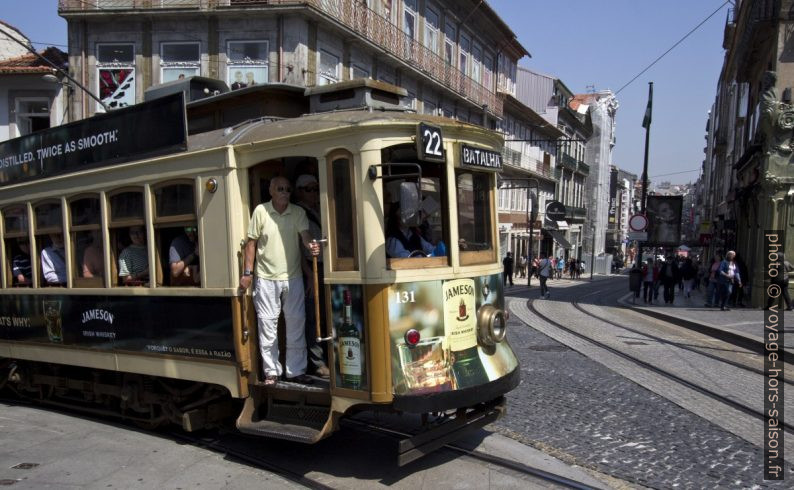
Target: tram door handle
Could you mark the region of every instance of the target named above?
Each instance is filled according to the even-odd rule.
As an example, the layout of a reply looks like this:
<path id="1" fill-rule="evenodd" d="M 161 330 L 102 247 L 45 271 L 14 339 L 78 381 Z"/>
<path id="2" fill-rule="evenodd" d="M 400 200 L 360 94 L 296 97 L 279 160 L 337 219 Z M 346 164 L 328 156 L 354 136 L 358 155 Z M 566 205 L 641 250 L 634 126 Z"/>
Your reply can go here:
<path id="1" fill-rule="evenodd" d="M 322 337 L 320 316 L 319 285 L 319 276 L 317 256 L 313 255 L 312 256 L 313 276 L 315 312 L 316 332 L 316 342 L 326 342 L 332 340 L 332 337 Z M 312 243 L 325 244 L 328 242 L 327 237 L 319 240 L 312 240 Z"/>

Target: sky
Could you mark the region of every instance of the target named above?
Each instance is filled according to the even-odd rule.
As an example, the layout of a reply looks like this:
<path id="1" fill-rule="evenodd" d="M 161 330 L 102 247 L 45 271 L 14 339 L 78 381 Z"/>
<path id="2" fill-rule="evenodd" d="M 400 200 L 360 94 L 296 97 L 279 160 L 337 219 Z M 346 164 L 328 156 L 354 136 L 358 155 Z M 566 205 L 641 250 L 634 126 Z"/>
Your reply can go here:
<path id="1" fill-rule="evenodd" d="M 650 137 L 649 174 L 654 184 L 666 180 L 675 183 L 695 182 L 704 157 L 706 119 L 714 98 L 724 55 L 722 44 L 723 31 L 730 3 L 723 0 L 667 0 L 663 2 L 647 0 L 487 0 L 489 4 L 511 28 L 531 56 L 519 60 L 519 65 L 560 78 L 575 94 L 608 89 L 617 91 L 716 10 L 721 9 L 685 40 L 647 71 L 617 94 L 619 105 L 616 118 L 616 144 L 613 154 L 613 164 L 640 176 L 644 157 L 645 130 L 641 125 L 648 98 L 648 82 L 654 82 L 653 114 Z M 37 50 L 53 44 L 66 51 L 66 22 L 57 15 L 57 0 L 0 0 L 0 19 L 18 28 L 34 42 Z"/>

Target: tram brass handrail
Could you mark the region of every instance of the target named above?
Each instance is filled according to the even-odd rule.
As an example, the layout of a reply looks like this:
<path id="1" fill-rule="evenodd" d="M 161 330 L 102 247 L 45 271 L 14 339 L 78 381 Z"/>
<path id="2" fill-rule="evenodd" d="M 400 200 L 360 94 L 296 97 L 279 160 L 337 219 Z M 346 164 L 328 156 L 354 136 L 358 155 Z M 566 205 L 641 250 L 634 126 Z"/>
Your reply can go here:
<path id="1" fill-rule="evenodd" d="M 314 290 L 313 288 L 314 296 L 315 313 L 316 335 L 316 342 L 324 342 L 331 341 L 333 337 L 332 336 L 322 337 L 321 326 L 319 292 L 319 283 L 318 260 L 316 255 L 312 255 Z M 313 243 L 323 244 L 327 243 L 327 239 L 316 240 L 312 240 Z"/>

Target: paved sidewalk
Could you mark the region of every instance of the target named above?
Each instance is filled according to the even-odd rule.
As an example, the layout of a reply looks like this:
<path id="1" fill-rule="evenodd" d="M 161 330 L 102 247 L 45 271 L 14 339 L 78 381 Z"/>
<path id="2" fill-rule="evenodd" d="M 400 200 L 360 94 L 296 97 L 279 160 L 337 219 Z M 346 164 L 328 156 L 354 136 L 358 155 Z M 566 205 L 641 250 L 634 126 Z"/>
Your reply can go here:
<path id="1" fill-rule="evenodd" d="M 658 318 L 685 326 L 699 326 L 706 330 L 712 329 L 728 333 L 756 343 L 762 343 L 764 338 L 764 311 L 757 308 L 732 308 L 728 311 L 721 311 L 719 307 L 705 307 L 705 297 L 706 287 L 692 292 L 691 298 L 685 298 L 683 292 L 676 287 L 674 304 L 670 305 L 664 303 L 661 286 L 658 299 L 652 304 L 645 304 L 642 299 L 642 294 L 633 304 L 633 294 L 629 293 L 621 298 L 620 303 L 635 310 Z M 794 356 L 794 312 L 786 311 L 782 316 L 778 329 L 788 334 L 784 340 L 784 347 Z M 628 287 L 628 276 L 625 283 Z"/>

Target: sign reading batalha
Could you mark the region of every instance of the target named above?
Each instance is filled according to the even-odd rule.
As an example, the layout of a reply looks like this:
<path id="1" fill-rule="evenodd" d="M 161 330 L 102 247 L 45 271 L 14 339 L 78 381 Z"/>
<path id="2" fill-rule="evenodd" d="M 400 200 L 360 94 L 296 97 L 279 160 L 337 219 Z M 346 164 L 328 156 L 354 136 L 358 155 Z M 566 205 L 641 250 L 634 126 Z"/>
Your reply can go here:
<path id="1" fill-rule="evenodd" d="M 485 149 L 471 146 L 465 144 L 461 144 L 461 163 L 468 166 L 481 167 L 497 170 L 502 169 L 502 156 L 500 153 Z"/>

